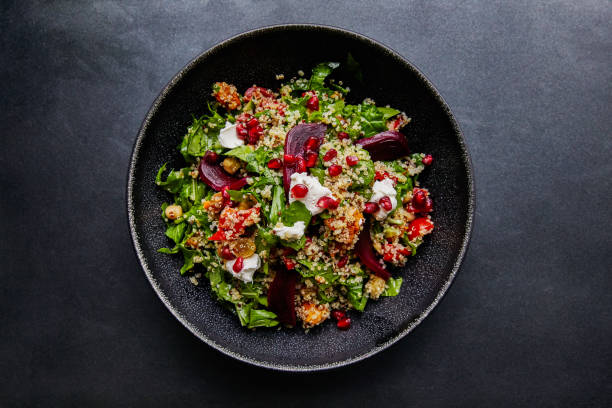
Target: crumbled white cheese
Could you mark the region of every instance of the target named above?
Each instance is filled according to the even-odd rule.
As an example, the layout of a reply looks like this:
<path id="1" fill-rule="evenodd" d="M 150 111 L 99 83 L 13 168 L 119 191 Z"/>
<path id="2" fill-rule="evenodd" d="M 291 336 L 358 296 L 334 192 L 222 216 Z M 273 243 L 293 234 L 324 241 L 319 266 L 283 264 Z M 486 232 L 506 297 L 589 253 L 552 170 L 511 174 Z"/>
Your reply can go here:
<path id="1" fill-rule="evenodd" d="M 305 223 L 302 221 L 296 221 L 293 226 L 286 226 L 282 223 L 278 223 L 273 229 L 273 231 L 278 237 L 287 241 L 293 241 L 299 239 L 304 235 L 305 227 Z"/>
<path id="2" fill-rule="evenodd" d="M 240 139 L 237 134 L 236 129 L 236 125 L 226 121 L 225 127 L 220 131 L 218 139 L 220 143 L 224 148 L 228 148 L 230 149 L 238 147 L 245 144 L 244 140 Z"/>
<path id="3" fill-rule="evenodd" d="M 379 204 L 379 209 L 374 215 L 376 219 L 380 221 L 384 220 L 387 216 L 389 212 L 393 211 L 397 206 L 397 201 L 396 197 L 397 193 L 395 189 L 393 184 L 393 180 L 386 178 L 384 180 L 375 182 L 372 189 L 373 193 L 369 201 Z M 385 196 L 388 196 L 392 204 L 392 209 L 389 211 L 385 211 L 380 204 L 379 200 Z"/>
<path id="4" fill-rule="evenodd" d="M 311 213 L 313 215 L 319 214 L 324 210 L 316 205 L 319 199 L 326 196 L 335 199 L 331 192 L 331 190 L 321 185 L 318 178 L 306 175 L 308 173 L 293 173 L 291 177 L 290 191 L 297 184 L 304 184 L 308 189 L 306 196 L 302 198 L 297 198 L 293 197 L 292 193 L 289 194 L 289 202 L 298 201 L 302 202 Z"/>
<path id="5" fill-rule="evenodd" d="M 225 268 L 232 276 L 241 280 L 248 283 L 253 281 L 253 276 L 256 270 L 260 268 L 261 264 L 260 258 L 256 253 L 251 256 L 243 259 L 243 266 L 242 270 L 237 273 L 233 272 L 233 267 L 236 259 L 225 262 Z"/>

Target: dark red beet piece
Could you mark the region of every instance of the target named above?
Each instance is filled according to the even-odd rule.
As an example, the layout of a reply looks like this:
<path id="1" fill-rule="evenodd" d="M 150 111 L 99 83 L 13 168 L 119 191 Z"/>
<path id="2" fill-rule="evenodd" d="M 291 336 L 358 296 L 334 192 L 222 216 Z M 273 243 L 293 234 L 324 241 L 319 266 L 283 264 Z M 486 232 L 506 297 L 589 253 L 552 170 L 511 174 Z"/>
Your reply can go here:
<path id="1" fill-rule="evenodd" d="M 382 278 L 386 281 L 392 276 L 385 268 L 381 266 L 374 252 L 370 232 L 370 226 L 367 222 L 360 234 L 358 242 L 356 245 L 356 252 L 361 262 L 368 268 L 378 276 Z"/>
<path id="2" fill-rule="evenodd" d="M 409 154 L 408 144 L 405 136 L 401 133 L 397 131 L 386 131 L 368 138 L 358 139 L 355 143 L 361 145 L 361 147 L 369 152 L 372 160 L 375 161 L 386 160 L 394 160 L 405 156 Z"/>
<path id="3" fill-rule="evenodd" d="M 316 138 L 319 142 L 315 148 L 312 141 L 310 144 L 314 147 L 311 151 L 318 153 L 318 147 L 324 137 L 327 125 L 319 123 L 303 123 L 295 126 L 287 133 L 284 149 L 284 155 L 292 155 L 298 158 L 302 158 L 302 160 L 298 160 L 293 164 L 288 163 L 285 159 L 285 165 L 283 169 L 283 182 L 286 195 L 288 195 L 291 181 L 291 175 L 297 171 L 298 161 L 303 164 L 302 170 L 304 170 L 305 164 L 305 145 L 310 138 Z"/>
<path id="4" fill-rule="evenodd" d="M 205 160 L 201 160 L 198 169 L 199 175 L 201 180 L 216 191 L 222 191 L 224 187 L 234 190 L 240 190 L 243 186 L 247 184 L 246 178 L 237 178 L 230 175 L 220 166 L 217 164 L 210 164 Z"/>
<path id="5" fill-rule="evenodd" d="M 298 273 L 294 270 L 290 271 L 284 268 L 280 268 L 277 272 L 273 281 L 270 285 L 268 292 L 268 308 L 275 313 L 281 323 L 287 324 L 292 326 L 296 326 L 296 317 L 294 305 L 295 289 Z"/>

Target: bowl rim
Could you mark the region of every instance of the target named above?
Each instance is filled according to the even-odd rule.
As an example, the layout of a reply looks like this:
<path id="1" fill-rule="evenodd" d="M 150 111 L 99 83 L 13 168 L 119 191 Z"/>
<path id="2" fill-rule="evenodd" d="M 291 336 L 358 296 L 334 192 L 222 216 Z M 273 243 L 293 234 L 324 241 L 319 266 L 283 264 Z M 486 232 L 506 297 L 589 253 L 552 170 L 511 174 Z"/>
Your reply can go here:
<path id="1" fill-rule="evenodd" d="M 213 348 L 228 356 L 249 364 L 274 370 L 294 372 L 307 372 L 334 369 L 364 360 L 390 347 L 416 328 L 432 311 L 448 291 L 462 263 L 468 248 L 472 232 L 475 207 L 475 196 L 474 175 L 472 163 L 463 134 L 450 108 L 434 85 L 416 66 L 390 47 L 364 35 L 343 28 L 319 24 L 297 23 L 291 24 L 267 25 L 240 33 L 223 40 L 197 55 L 180 70 L 173 77 L 162 89 L 155 99 L 144 118 L 133 146 L 127 176 L 126 205 L 131 240 L 139 262 L 156 294 L 176 319 L 194 335 Z M 354 38 L 362 42 L 381 48 L 392 56 L 397 62 L 402 64 L 420 79 L 433 95 L 448 116 L 457 139 L 467 174 L 468 194 L 467 220 L 460 250 L 450 273 L 434 299 L 422 313 L 405 328 L 383 343 L 377 345 L 367 352 L 350 358 L 325 364 L 303 365 L 273 363 L 235 352 L 216 342 L 203 333 L 174 308 L 154 277 L 142 250 L 136 229 L 134 199 L 134 189 L 136 164 L 139 158 L 141 146 L 150 123 L 171 90 L 190 70 L 217 50 L 254 35 L 265 33 L 289 30 L 297 31 L 317 29 Z"/>

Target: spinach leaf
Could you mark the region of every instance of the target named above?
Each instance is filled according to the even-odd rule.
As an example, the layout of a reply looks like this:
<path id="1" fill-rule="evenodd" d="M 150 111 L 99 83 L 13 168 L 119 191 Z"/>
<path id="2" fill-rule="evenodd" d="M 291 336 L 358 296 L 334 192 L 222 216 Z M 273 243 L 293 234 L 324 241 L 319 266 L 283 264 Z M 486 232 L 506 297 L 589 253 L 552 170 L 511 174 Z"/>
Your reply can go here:
<path id="1" fill-rule="evenodd" d="M 178 244 L 182 241 L 187 225 L 184 221 L 180 223 L 176 224 L 170 224 L 167 228 L 165 234 L 168 238 L 172 239 L 175 243 L 176 244 Z"/>
<path id="2" fill-rule="evenodd" d="M 308 89 L 315 89 L 324 88 L 324 81 L 326 77 L 330 75 L 333 70 L 339 66 L 339 63 L 335 62 L 327 62 L 319 64 L 313 68 L 311 77 L 308 84 Z"/>
<path id="3" fill-rule="evenodd" d="M 235 306 L 236 314 L 238 315 L 240 322 L 242 326 L 246 326 L 249 324 L 250 320 L 250 313 L 253 305 L 250 303 L 246 304 L 236 303 Z"/>
<path id="4" fill-rule="evenodd" d="M 255 239 L 256 247 L 258 252 L 265 250 L 269 250 L 274 247 L 278 244 L 279 238 L 275 235 L 270 230 L 259 227 Z"/>
<path id="5" fill-rule="evenodd" d="M 266 310 L 260 309 L 251 309 L 249 319 L 248 328 L 261 327 L 273 327 L 279 324 L 278 320 L 276 320 L 277 316 L 275 313 Z"/>
<path id="6" fill-rule="evenodd" d="M 290 204 L 290 206 L 283 211 L 281 218 L 284 225 L 289 226 L 293 226 L 296 222 L 301 221 L 305 222 L 306 227 L 309 223 L 311 218 L 311 213 L 301 201 L 295 201 Z"/>
<path id="7" fill-rule="evenodd" d="M 280 241 L 283 246 L 289 247 L 297 251 L 301 249 L 305 245 L 306 239 L 304 235 L 297 240 L 293 241 L 289 241 L 281 239 Z"/>
<path id="8" fill-rule="evenodd" d="M 347 293 L 347 297 L 349 301 L 357 311 L 363 311 L 367 302 L 368 297 L 364 295 L 363 290 L 364 285 L 362 280 L 354 278 L 350 278 L 346 280 Z"/>
<path id="9" fill-rule="evenodd" d="M 322 184 L 324 183 L 325 175 L 325 169 L 313 167 L 314 168 L 310 168 L 310 174 L 318 178 L 319 182 Z"/>
<path id="10" fill-rule="evenodd" d="M 171 170 L 166 178 L 166 181 L 162 180 L 162 175 L 165 170 L 167 166 L 166 162 L 158 171 L 156 178 L 156 184 L 171 193 L 176 194 L 181 190 L 182 186 L 185 181 L 189 181 L 188 178 L 191 178 L 186 174 L 189 172 L 189 168 L 185 168 L 178 170 Z"/>
<path id="11" fill-rule="evenodd" d="M 285 207 L 285 199 L 284 190 L 283 186 L 278 185 L 274 187 L 273 193 L 273 197 L 268 218 L 271 226 L 274 227 L 278 221 L 283 208 Z"/>
<path id="12" fill-rule="evenodd" d="M 403 278 L 400 277 L 396 278 L 389 278 L 389 279 L 386 284 L 386 287 L 384 291 L 381 295 L 382 296 L 394 296 L 398 295 L 402 284 L 402 279 Z"/>
<path id="13" fill-rule="evenodd" d="M 254 149 L 252 146 L 248 145 L 243 145 L 230 150 L 224 154 L 227 156 L 230 156 L 235 157 L 243 161 L 248 162 L 249 160 L 249 156 L 253 153 Z"/>

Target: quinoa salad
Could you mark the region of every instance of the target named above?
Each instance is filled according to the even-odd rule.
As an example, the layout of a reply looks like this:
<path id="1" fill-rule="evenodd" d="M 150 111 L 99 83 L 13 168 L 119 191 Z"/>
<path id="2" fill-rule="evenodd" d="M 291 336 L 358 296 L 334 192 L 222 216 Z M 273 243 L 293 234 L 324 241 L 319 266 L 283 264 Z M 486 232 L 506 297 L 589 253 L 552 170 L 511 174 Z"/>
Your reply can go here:
<path id="1" fill-rule="evenodd" d="M 418 177 L 433 162 L 432 155 L 411 152 L 402 130 L 410 128 L 410 119 L 405 113 L 388 106 L 378 106 L 369 98 L 353 106 L 344 99 L 350 91 L 342 82 L 329 79 L 338 63 L 321 63 L 313 68 L 310 77 L 298 70 L 297 76 L 286 81 L 282 74 L 275 77 L 282 82 L 277 91 L 254 85 L 241 93 L 233 84 L 215 82 L 204 116 L 194 118 L 179 147 L 186 167 L 170 170 L 164 164 L 157 173 L 156 184 L 170 193 L 172 198 L 161 206 L 161 215 L 166 225 L 166 235 L 173 245 L 158 250 L 163 254 L 181 254 L 185 262 L 179 271 L 194 284 L 208 290 L 237 317 L 241 325 L 247 328 L 283 326 L 309 329 L 330 319 L 339 329 L 350 329 L 351 314 L 367 312 L 367 302 L 398 295 L 402 285 L 402 277 L 391 271 L 406 264 L 435 226 L 431 218 L 433 203 L 428 190 L 419 184 Z"/>

